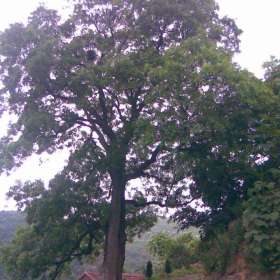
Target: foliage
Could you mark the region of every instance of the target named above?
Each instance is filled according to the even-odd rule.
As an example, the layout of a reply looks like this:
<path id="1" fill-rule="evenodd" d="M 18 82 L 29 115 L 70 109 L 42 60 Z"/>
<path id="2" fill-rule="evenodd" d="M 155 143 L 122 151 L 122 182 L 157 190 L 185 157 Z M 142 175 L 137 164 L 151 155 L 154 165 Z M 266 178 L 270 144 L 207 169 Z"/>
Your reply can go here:
<path id="1" fill-rule="evenodd" d="M 275 94 L 279 96 L 280 92 L 280 60 L 274 57 L 271 57 L 270 61 L 268 61 L 264 63 L 265 75 L 265 81 L 273 91 Z"/>
<path id="2" fill-rule="evenodd" d="M 199 259 L 202 263 L 205 269 L 208 273 L 215 272 L 224 273 L 236 254 L 239 250 L 241 245 L 244 238 L 244 230 L 242 226 L 242 221 L 238 220 L 231 223 L 228 229 L 225 231 L 212 232 L 211 236 L 209 236 L 200 242 L 199 251 Z"/>
<path id="3" fill-rule="evenodd" d="M 16 185 L 10 190 L 9 195 L 14 195 L 20 209 L 28 204 L 31 196 L 32 198 L 32 204 L 25 209 L 26 217 L 29 226 L 20 230 L 13 241 L 2 250 L 2 259 L 3 263 L 14 279 L 22 279 L 23 274 L 26 280 L 41 277 L 55 277 L 59 274 L 66 268 L 65 263 L 69 263 L 74 259 L 89 255 L 96 256 L 102 252 L 107 223 L 108 207 L 106 200 L 99 197 L 102 193 L 97 189 L 94 193 L 90 185 L 83 185 L 84 183 L 78 180 L 82 167 L 77 163 L 65 168 L 63 172 L 55 177 L 50 183 L 51 188 L 46 190 L 41 181 Z M 156 220 L 154 214 L 147 209 L 140 213 L 133 210 L 127 212 L 127 231 L 128 235 L 141 233 L 144 230 L 151 227 Z M 68 175 L 69 173 L 77 179 L 74 182 Z M 93 174 L 91 172 L 89 181 L 94 182 Z M 18 261 L 14 262 L 15 259 L 19 260 L 24 259 L 24 262 Z M 81 176 L 87 175 L 82 172 Z"/>
<path id="4" fill-rule="evenodd" d="M 197 247 L 199 243 L 198 239 L 197 239 L 190 233 L 185 233 L 181 235 L 180 234 L 177 238 L 173 238 L 163 233 L 159 233 L 151 238 L 148 244 L 149 250 L 154 256 L 158 257 L 160 261 L 164 264 L 167 259 L 171 262 L 172 267 L 176 268 L 187 267 L 192 263 L 193 263 L 197 260 L 196 253 Z"/>
<path id="5" fill-rule="evenodd" d="M 162 217 L 159 217 L 156 224 L 149 230 L 139 236 L 133 238 L 132 242 L 128 241 L 126 248 L 125 270 L 129 272 L 143 272 L 146 264 L 147 260 L 154 258 L 149 251 L 148 246 L 149 241 L 153 236 L 163 232 L 167 233 L 169 235 L 176 237 L 180 234 L 175 224 Z M 198 229 L 191 228 L 185 232 L 191 233 L 196 236 L 198 235 Z M 154 270 L 159 269 L 157 260 L 153 259 Z"/>
<path id="6" fill-rule="evenodd" d="M 12 274 L 13 279 L 22 279 L 23 275 L 27 279 L 32 279 L 40 277 L 56 277 L 61 271 L 65 263 L 70 262 L 75 258 L 94 253 L 98 254 L 102 245 L 104 237 L 105 224 L 102 220 L 106 214 L 107 205 L 105 201 L 100 199 L 98 203 L 94 203 L 94 199 L 99 195 L 88 188 L 84 187 L 82 191 L 76 193 L 75 189 L 80 187 L 81 182 L 71 180 L 65 173 L 61 173 L 54 178 L 50 184 L 51 188 L 48 190 L 45 189 L 42 182 L 38 181 L 33 183 L 28 182 L 14 186 L 10 191 L 10 195 L 14 194 L 19 208 L 28 206 L 25 211 L 28 224 L 26 228 L 19 231 L 16 237 L 3 251 L 3 261 L 7 268 L 6 270 Z M 72 167 L 72 174 L 78 178 L 77 165 Z M 28 205 L 31 197 L 32 199 L 32 205 Z M 25 260 L 16 262 L 15 260 Z"/>
<path id="7" fill-rule="evenodd" d="M 203 119 L 202 123 L 197 122 L 199 131 L 194 138 L 190 149 L 186 150 L 185 159 L 191 166 L 192 182 L 190 186 L 192 196 L 202 198 L 202 204 L 199 208 L 204 207 L 205 211 L 200 211 L 189 206 L 178 210 L 174 216 L 174 220 L 180 223 L 183 229 L 190 225 L 199 226 L 204 234 L 208 234 L 211 230 L 220 227 L 221 230 L 225 230 L 231 221 L 235 220 L 242 215 L 242 201 L 246 200 L 247 192 L 258 179 L 259 175 L 271 161 L 263 162 L 258 160 L 269 153 L 268 149 L 271 139 L 271 129 L 276 134 L 279 130 L 274 122 L 277 115 L 279 101 L 263 83 L 253 78 L 250 74 L 242 72 L 231 72 L 225 62 L 220 67 L 219 79 L 228 82 L 230 89 L 237 93 L 237 96 L 224 96 L 223 106 L 219 107 L 213 112 L 209 112 L 212 101 L 200 106 L 209 113 Z M 267 129 L 269 121 L 272 127 Z M 229 80 L 234 81 L 233 85 Z"/>
<path id="8" fill-rule="evenodd" d="M 166 219 L 159 218 L 156 224 L 149 230 L 139 236 L 136 237 L 127 244 L 126 253 L 126 257 L 125 270 L 129 272 L 142 272 L 147 259 L 152 258 L 147 249 L 147 245 L 149 240 L 153 235 L 162 231 L 168 232 L 173 235 L 177 235 L 178 234 L 174 224 L 168 223 Z M 0 211 L 0 223 L 1 227 L 0 236 L 0 244 L 5 246 L 10 241 L 15 237 L 16 233 L 16 229 L 25 225 L 25 217 L 22 213 L 14 211 Z M 71 264 L 71 275 L 67 274 L 68 275 L 61 279 L 76 279 L 83 272 L 81 271 L 90 270 L 92 266 L 92 258 L 88 259 L 82 258 L 82 265 L 79 260 L 76 261 Z M 4 271 L 0 266 L 0 279 L 6 280 L 4 275 Z"/>
<path id="9" fill-rule="evenodd" d="M 261 159 L 264 163 L 257 179 L 248 193 L 248 198 L 244 205 L 245 210 L 243 216 L 243 223 L 245 230 L 245 238 L 248 254 L 247 256 L 256 269 L 267 271 L 273 271 L 279 273 L 279 259 L 280 259 L 278 234 L 279 230 L 279 221 L 278 217 L 280 212 L 279 205 L 279 166 L 280 162 L 279 153 L 279 113 L 275 107 L 270 109 L 271 116 L 263 120 L 260 136 L 261 144 L 265 151 Z M 264 64 L 265 70 L 265 84 L 272 90 L 275 95 L 279 97 L 280 88 L 279 84 L 280 60 L 272 56 L 271 60 Z M 279 101 L 274 105 L 279 108 Z M 264 141 L 268 137 L 268 140 Z"/>
<path id="10" fill-rule="evenodd" d="M 202 235 L 211 234 L 211 230 L 226 230 L 230 222 L 239 218 L 242 214 L 242 203 L 246 200 L 248 191 L 259 180 L 260 176 L 279 163 L 279 158 L 278 154 L 279 146 L 279 95 L 272 83 L 278 83 L 279 71 L 279 61 L 274 60 L 267 71 L 265 83 L 255 78 L 251 74 L 244 71 L 233 71 L 232 67 L 225 59 L 222 64 L 212 69 L 207 68 L 206 75 L 212 79 L 218 79 L 227 85 L 227 93 L 222 98 L 221 107 L 216 105 L 217 99 L 213 100 L 207 95 L 207 102 L 200 102 L 200 113 L 194 128 L 193 136 L 183 157 L 190 167 L 191 180 L 190 187 L 191 196 L 200 198 L 202 202 L 198 208 L 188 206 L 177 210 L 173 217 L 183 228 L 187 228 L 191 225 L 200 227 Z M 214 111 L 209 110 L 212 106 L 216 107 Z M 204 211 L 196 210 L 203 207 Z"/>
<path id="11" fill-rule="evenodd" d="M 169 275 L 172 271 L 172 267 L 171 263 L 169 259 L 168 258 L 165 262 L 164 269 L 165 273 Z"/>
<path id="12" fill-rule="evenodd" d="M 152 237 L 148 244 L 149 251 L 154 255 L 158 257 L 162 260 L 163 260 L 166 258 L 170 251 L 173 243 L 173 241 L 171 237 L 164 233 L 160 233 Z"/>
<path id="13" fill-rule="evenodd" d="M 62 20 L 56 11 L 40 7 L 32 13 L 27 24 L 14 24 L 0 35 L 1 74 L 0 113 L 8 112 L 15 116 L 9 127 L 8 134 L 0 140 L 0 171 L 13 170 L 32 154 L 53 153 L 60 149 L 69 149 L 70 155 L 66 168 L 46 186 L 39 182 L 29 182 L 12 188 L 10 195 L 26 213 L 30 227 L 14 241 L 23 250 L 19 253 L 13 245 L 5 251 L 10 266 L 14 266 L 15 278 L 22 274 L 42 278 L 46 273 L 54 279 L 62 272 L 65 264 L 82 255 L 98 252 L 104 246 L 105 271 L 116 279 L 120 278 L 125 254 L 125 241 L 148 228 L 154 223 L 155 207 L 169 207 L 178 208 L 173 218 L 183 226 L 198 225 L 203 229 L 222 221 L 226 224 L 240 214 L 238 209 L 242 199 L 254 181 L 257 173 L 255 159 L 263 152 L 258 137 L 259 126 L 271 115 L 270 105 L 278 103 L 272 92 L 248 72 L 240 70 L 232 61 L 232 54 L 238 50 L 240 31 L 231 19 L 218 17 L 218 7 L 214 0 L 197 1 L 193 0 L 123 0 L 119 1 L 101 0 L 73 0 L 74 12 L 68 19 Z M 24 251 L 29 247 L 22 238 L 25 234 L 35 241 L 31 252 Z M 200 212 L 195 209 L 193 201 L 202 203 L 206 211 Z M 35 265 L 28 266 L 16 260 L 26 255 L 25 261 Z M 56 235 L 65 231 L 65 243 Z M 142 186 L 131 184 L 136 179 L 141 179 Z M 53 240 L 48 248 L 48 231 Z M 40 255 L 34 252 L 39 249 L 43 251 Z"/>
<path id="14" fill-rule="evenodd" d="M 280 180 L 280 173 L 278 169 L 273 169 L 270 173 L 270 179 L 257 182 L 254 187 L 249 193 L 249 198 L 245 205 L 245 211 L 243 215 L 243 222 L 246 233 L 245 238 L 248 253 L 248 257 L 251 262 L 261 270 L 268 271 L 274 271 L 280 274 L 280 246 L 279 248 L 280 240 L 280 190 L 279 186 Z"/>
<path id="15" fill-rule="evenodd" d="M 151 261 L 148 261 L 146 265 L 145 273 L 145 277 L 147 278 L 151 278 L 153 275 L 153 265 Z"/>

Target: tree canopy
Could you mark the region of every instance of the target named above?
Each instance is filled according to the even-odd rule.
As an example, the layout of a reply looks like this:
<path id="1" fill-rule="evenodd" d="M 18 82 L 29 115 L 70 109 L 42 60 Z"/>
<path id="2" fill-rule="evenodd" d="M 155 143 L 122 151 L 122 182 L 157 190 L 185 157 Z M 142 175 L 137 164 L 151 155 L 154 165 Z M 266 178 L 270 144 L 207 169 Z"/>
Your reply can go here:
<path id="1" fill-rule="evenodd" d="M 7 136 L 3 137 L 0 144 L 0 170 L 5 171 L 20 166 L 25 159 L 34 153 L 53 153 L 59 149 L 69 148 L 70 154 L 67 167 L 46 186 L 39 182 L 21 184 L 11 189 L 10 196 L 14 197 L 21 209 L 26 211 L 30 228 L 23 232 L 19 232 L 18 239 L 8 250 L 21 250 L 19 257 L 30 246 L 24 242 L 27 233 L 34 241 L 34 252 L 24 256 L 24 262 L 37 262 L 41 265 L 13 264 L 15 276 L 24 272 L 27 278 L 54 279 L 62 272 L 64 263 L 83 255 L 99 251 L 101 244 L 104 248 L 104 264 L 103 269 L 105 280 L 120 280 L 125 256 L 125 242 L 128 237 L 152 225 L 155 212 L 150 207 L 174 207 L 178 209 L 174 218 L 183 225 L 199 225 L 205 227 L 222 219 L 229 221 L 238 215 L 238 207 L 258 172 L 258 161 L 267 155 L 262 141 L 268 135 L 262 130 L 278 100 L 270 89 L 251 74 L 232 63 L 232 54 L 238 50 L 240 31 L 232 19 L 218 16 L 218 7 L 214 0 L 117 0 L 73 0 L 73 14 L 63 21 L 56 11 L 41 6 L 32 13 L 27 24 L 13 24 L 0 35 L 0 69 L 2 86 L 0 112 L 8 112 L 15 116 L 15 121 L 10 124 Z M 196 203 L 200 204 L 206 211 L 197 211 Z M 135 179 L 141 180 L 142 184 L 135 183 Z"/>

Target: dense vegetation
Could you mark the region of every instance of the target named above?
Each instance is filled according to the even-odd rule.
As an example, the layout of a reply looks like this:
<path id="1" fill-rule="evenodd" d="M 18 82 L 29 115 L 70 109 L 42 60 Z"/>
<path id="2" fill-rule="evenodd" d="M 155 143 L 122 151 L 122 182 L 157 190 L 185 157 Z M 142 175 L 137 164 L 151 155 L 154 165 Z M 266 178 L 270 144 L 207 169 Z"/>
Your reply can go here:
<path id="1" fill-rule="evenodd" d="M 194 253 L 187 235 L 174 240 L 165 235 L 157 236 L 169 249 L 163 254 L 157 250 L 151 251 L 174 265 L 186 266 L 195 259 L 203 263 L 208 272 L 224 272 L 232 256 L 244 246 L 257 269 L 279 272 L 279 199 L 278 182 L 280 130 L 280 61 L 275 58 L 265 64 L 266 70 L 265 80 L 260 80 L 231 61 L 238 49 L 240 31 L 233 20 L 219 16 L 217 4 L 212 0 L 72 0 L 73 13 L 63 20 L 56 11 L 41 6 L 30 15 L 27 25 L 14 24 L 0 34 L 0 71 L 1 77 L 0 114 L 6 112 L 14 116 L 7 133 L 0 141 L 0 171 L 9 171 L 19 166 L 32 154 L 53 153 L 60 149 L 68 149 L 70 153 L 67 166 L 45 186 L 41 181 L 19 183 L 10 190 L 9 196 L 15 199 L 19 210 L 26 214 L 27 227 L 18 231 L 11 243 L 2 250 L 2 260 L 13 280 L 30 279 L 58 279 L 76 259 L 104 257 L 101 267 L 105 280 L 120 280 L 125 260 L 126 241 L 131 240 L 153 227 L 159 208 L 174 208 L 172 218 L 183 229 L 194 226 L 200 229 L 201 243 L 195 245 Z M 181 260 L 175 258 L 179 256 L 186 256 Z"/>
<path id="2" fill-rule="evenodd" d="M 127 244 L 125 270 L 129 272 L 134 272 L 143 273 L 147 260 L 153 258 L 148 249 L 148 244 L 152 237 L 163 232 L 167 233 L 170 235 L 174 236 L 178 235 L 178 230 L 174 223 L 169 223 L 167 219 L 159 218 L 157 222 L 151 229 Z M 0 244 L 4 245 L 11 241 L 15 236 L 16 230 L 26 225 L 24 219 L 24 215 L 18 212 L 12 211 L 2 211 L 0 214 Z M 66 274 L 65 279 L 74 280 L 86 270 L 92 270 L 95 266 L 95 262 L 93 259 L 89 260 L 85 259 L 82 263 L 76 262 L 72 263 L 70 271 L 71 271 L 71 274 Z M 2 280 L 6 279 L 4 276 L 4 272 L 2 266 L 0 266 L 0 279 Z M 197 236 L 197 231 L 195 230 L 190 231 Z"/>
<path id="3" fill-rule="evenodd" d="M 279 184 L 280 175 L 279 170 L 271 170 L 271 179 L 268 181 L 260 181 L 255 184 L 254 188 L 249 191 L 249 198 L 245 205 L 245 211 L 243 216 L 243 220 L 245 232 L 245 239 L 248 251 L 247 253 L 248 257 L 252 263 L 264 271 L 277 271 L 280 275 L 280 236 L 279 232 L 280 226 L 280 191 Z"/>

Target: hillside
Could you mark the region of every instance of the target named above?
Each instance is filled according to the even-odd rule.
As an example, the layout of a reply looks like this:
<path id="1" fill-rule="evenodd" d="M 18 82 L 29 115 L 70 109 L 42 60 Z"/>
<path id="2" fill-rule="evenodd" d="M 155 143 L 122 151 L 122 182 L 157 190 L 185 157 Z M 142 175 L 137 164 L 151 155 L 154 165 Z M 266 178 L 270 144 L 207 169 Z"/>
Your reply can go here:
<path id="1" fill-rule="evenodd" d="M 24 224 L 24 217 L 21 213 L 14 211 L 0 211 L 0 242 L 5 243 L 9 242 L 13 237 L 15 235 L 16 229 L 19 225 L 20 226 Z"/>
<path id="2" fill-rule="evenodd" d="M 14 211 L 0 211 L 0 244 L 5 244 L 11 240 L 14 237 L 16 230 L 17 227 L 24 225 L 24 217 L 21 213 Z M 5 278 L 3 270 L 0 263 L 0 278 L 1 280 L 5 280 L 7 278 Z"/>

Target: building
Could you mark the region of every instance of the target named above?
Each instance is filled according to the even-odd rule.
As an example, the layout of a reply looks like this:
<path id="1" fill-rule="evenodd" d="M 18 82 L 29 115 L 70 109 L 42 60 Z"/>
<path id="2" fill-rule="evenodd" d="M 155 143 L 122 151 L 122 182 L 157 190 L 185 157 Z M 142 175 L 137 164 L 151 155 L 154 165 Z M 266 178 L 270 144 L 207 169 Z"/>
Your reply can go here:
<path id="1" fill-rule="evenodd" d="M 94 272 L 84 272 L 80 277 L 78 280 L 102 280 L 102 277 L 100 273 Z M 143 275 L 139 274 L 137 274 L 123 273 L 123 280 L 143 280 L 146 278 Z"/>

